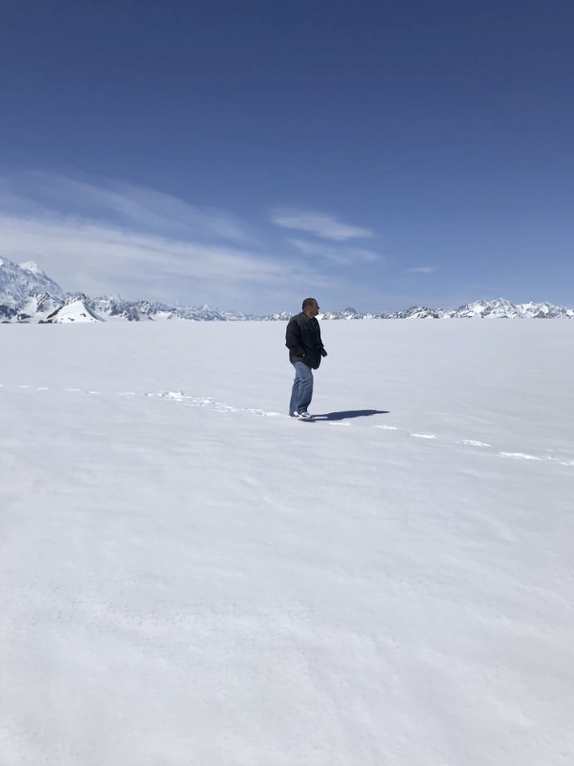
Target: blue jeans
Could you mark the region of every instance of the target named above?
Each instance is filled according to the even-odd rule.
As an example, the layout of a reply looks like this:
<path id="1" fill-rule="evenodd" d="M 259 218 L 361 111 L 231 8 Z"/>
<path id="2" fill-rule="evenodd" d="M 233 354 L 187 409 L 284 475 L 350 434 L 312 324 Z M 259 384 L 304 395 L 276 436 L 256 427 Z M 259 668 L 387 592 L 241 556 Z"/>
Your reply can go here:
<path id="1" fill-rule="evenodd" d="M 289 415 L 293 415 L 296 412 L 306 412 L 312 400 L 313 390 L 313 374 L 312 369 L 302 362 L 292 362 L 295 371 L 295 375 L 289 408 Z"/>

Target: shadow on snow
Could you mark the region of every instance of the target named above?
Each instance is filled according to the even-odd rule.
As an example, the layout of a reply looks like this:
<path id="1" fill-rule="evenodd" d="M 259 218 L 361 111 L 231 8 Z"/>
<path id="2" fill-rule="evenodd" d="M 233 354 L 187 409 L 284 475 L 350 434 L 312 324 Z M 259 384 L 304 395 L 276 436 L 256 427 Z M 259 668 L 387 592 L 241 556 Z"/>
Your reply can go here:
<path id="1" fill-rule="evenodd" d="M 312 420 L 317 421 L 325 420 L 326 421 L 334 421 L 362 417 L 366 417 L 379 414 L 389 414 L 389 411 L 370 409 L 365 409 L 361 410 L 353 410 L 333 412 L 326 413 L 313 416 Z"/>

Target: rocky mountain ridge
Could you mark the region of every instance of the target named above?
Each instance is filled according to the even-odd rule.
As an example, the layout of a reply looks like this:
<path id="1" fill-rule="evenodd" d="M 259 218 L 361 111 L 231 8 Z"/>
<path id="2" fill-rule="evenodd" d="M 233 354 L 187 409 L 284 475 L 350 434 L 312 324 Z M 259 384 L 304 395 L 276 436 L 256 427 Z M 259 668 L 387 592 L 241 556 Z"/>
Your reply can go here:
<path id="1" fill-rule="evenodd" d="M 172 305 L 144 300 L 128 301 L 117 296 L 92 298 L 82 293 L 65 293 L 59 285 L 31 262 L 18 265 L 4 258 L 0 258 L 0 323 L 51 323 L 97 321 L 152 321 L 171 320 L 194 321 L 287 321 L 293 314 L 284 312 L 263 316 L 258 316 L 235 312 L 222 311 L 205 306 L 195 307 Z M 326 311 L 319 316 L 324 320 L 397 319 L 439 319 L 480 318 L 539 319 L 574 318 L 574 309 L 547 303 L 513 304 L 503 298 L 487 301 L 481 300 L 453 309 L 415 306 L 399 312 L 358 312 L 350 306 L 340 311 Z"/>

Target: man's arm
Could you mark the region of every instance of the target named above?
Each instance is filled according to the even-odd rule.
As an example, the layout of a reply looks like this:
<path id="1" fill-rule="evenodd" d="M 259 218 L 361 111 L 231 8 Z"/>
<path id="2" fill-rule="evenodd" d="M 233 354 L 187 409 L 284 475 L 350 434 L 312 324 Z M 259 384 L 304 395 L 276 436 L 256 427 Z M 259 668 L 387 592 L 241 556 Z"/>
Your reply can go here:
<path id="1" fill-rule="evenodd" d="M 322 341 L 320 327 L 319 330 L 319 351 L 322 357 L 326 357 L 328 355 L 326 350 L 325 349 Z"/>
<path id="2" fill-rule="evenodd" d="M 299 325 L 295 318 L 292 318 L 287 325 L 286 334 L 286 340 L 285 345 L 296 357 L 303 358 L 305 354 L 302 344 L 301 330 Z"/>

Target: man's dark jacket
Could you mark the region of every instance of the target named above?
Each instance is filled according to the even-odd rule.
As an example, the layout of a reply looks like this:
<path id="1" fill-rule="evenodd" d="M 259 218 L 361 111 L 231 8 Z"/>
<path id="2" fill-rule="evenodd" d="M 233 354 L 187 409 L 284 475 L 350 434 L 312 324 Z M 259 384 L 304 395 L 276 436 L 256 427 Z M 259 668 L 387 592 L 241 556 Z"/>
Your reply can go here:
<path id="1" fill-rule="evenodd" d="M 301 361 L 313 369 L 317 369 L 321 362 L 321 357 L 328 355 L 322 343 L 319 323 L 315 317 L 307 317 L 303 311 L 289 320 L 286 331 L 286 345 L 289 350 L 289 362 L 296 362 Z"/>

